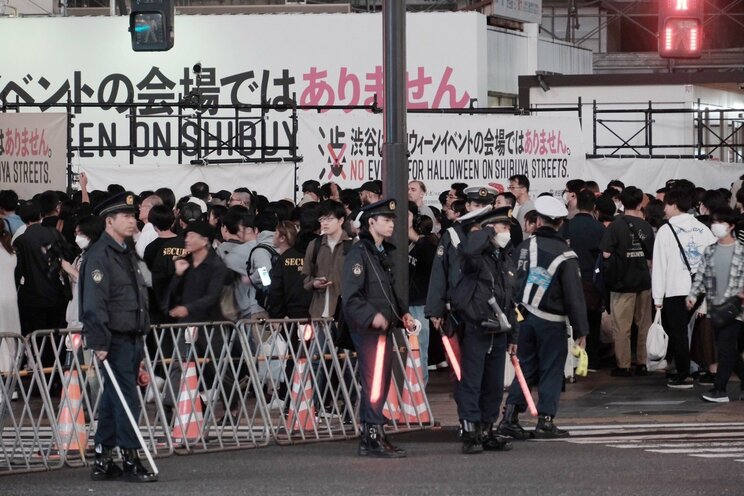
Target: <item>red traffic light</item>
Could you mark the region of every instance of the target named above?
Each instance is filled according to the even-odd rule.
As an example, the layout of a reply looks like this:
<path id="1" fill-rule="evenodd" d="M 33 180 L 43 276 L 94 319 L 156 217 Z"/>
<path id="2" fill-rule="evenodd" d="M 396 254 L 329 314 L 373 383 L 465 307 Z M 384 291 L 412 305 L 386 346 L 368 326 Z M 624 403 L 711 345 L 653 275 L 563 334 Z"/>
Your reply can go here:
<path id="1" fill-rule="evenodd" d="M 702 49 L 703 5 L 702 0 L 661 0 L 659 12 L 659 37 L 658 52 L 661 57 L 670 58 L 700 58 Z"/>

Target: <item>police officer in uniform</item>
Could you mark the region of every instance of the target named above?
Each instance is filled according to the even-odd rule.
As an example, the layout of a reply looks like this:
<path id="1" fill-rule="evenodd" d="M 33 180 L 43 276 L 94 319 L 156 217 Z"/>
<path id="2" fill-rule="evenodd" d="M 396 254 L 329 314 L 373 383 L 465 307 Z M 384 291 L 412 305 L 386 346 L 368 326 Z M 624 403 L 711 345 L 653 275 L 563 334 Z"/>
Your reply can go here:
<path id="1" fill-rule="evenodd" d="M 143 335 L 149 330 L 148 294 L 133 248 L 128 244 L 136 229 L 134 196 L 130 191 L 115 196 L 98 206 L 96 214 L 105 222 L 105 230 L 99 240 L 89 248 L 80 270 L 80 314 L 87 345 L 100 361 L 107 360 L 134 417 L 139 417 L 139 405 L 136 380 L 141 362 L 144 356 Z M 95 460 L 91 474 L 92 480 L 109 480 L 122 478 L 132 482 L 154 482 L 158 477 L 145 469 L 138 456 L 139 442 L 117 394 L 108 377 L 104 374 L 106 378 L 98 409 L 98 426 L 95 437 Z M 123 458 L 123 470 L 113 461 L 112 448 L 120 447 Z"/>
<path id="2" fill-rule="evenodd" d="M 383 426 L 386 420 L 382 413 L 391 379 L 391 369 L 392 353 L 390 336 L 394 328 L 401 325 L 408 329 L 413 329 L 414 320 L 395 292 L 391 251 L 396 248 L 385 240 L 393 234 L 396 205 L 395 200 L 383 200 L 363 207 L 358 217 L 360 223 L 359 240 L 349 251 L 344 262 L 342 277 L 342 297 L 344 318 L 349 327 L 352 339 L 357 352 L 361 386 L 360 418 L 363 430 L 358 451 L 358 455 L 387 458 L 399 458 L 407 456 L 404 450 L 394 447 L 386 437 Z"/>
<path id="3" fill-rule="evenodd" d="M 465 237 L 464 227 L 471 223 L 473 218 L 487 209 L 491 209 L 498 193 L 495 188 L 487 187 L 471 187 L 464 190 L 466 197 L 466 207 L 469 213 L 461 217 L 449 228 L 445 230 L 438 245 L 435 257 L 433 261 L 425 311 L 425 316 L 430 319 L 436 330 L 442 330 L 445 323 L 444 319 L 448 316 L 448 310 L 452 291 L 459 281 L 461 274 L 458 246 Z M 452 325 L 447 325 L 446 329 L 447 335 L 452 335 Z M 460 321 L 453 315 L 450 323 Z"/>
<path id="4" fill-rule="evenodd" d="M 517 325 L 515 308 L 512 296 L 515 274 L 511 262 L 510 226 L 512 217 L 510 206 L 483 212 L 474 218 L 466 238 L 460 245 L 462 276 L 452 295 L 452 306 L 464 322 L 464 328 L 460 337 L 462 377 L 455 396 L 462 430 L 462 452 L 466 454 L 480 453 L 484 450 L 493 451 L 505 451 L 511 449 L 511 443 L 492 432 L 493 422 L 497 419 L 503 395 L 504 383 L 505 356 L 508 346 L 510 352 L 515 352 Z"/>
<path id="5" fill-rule="evenodd" d="M 568 213 L 564 204 L 554 197 L 544 196 L 534 201 L 537 214 L 537 229 L 533 236 L 521 243 L 515 250 L 518 294 L 525 318 L 520 325 L 517 353 L 527 384 L 538 384 L 539 398 L 537 406 L 538 414 L 538 423 L 534 433 L 525 431 L 518 422 L 518 414 L 525 411 L 527 405 L 518 381 L 514 381 L 510 389 L 502 420 L 497 430 L 499 434 L 519 439 L 540 438 L 546 439 L 568 437 L 568 431 L 559 429 L 554 423 L 563 381 L 564 367 L 567 354 L 567 329 L 572 330 L 576 343 L 583 348 L 589 329 L 577 255 L 568 246 L 557 232 Z"/>

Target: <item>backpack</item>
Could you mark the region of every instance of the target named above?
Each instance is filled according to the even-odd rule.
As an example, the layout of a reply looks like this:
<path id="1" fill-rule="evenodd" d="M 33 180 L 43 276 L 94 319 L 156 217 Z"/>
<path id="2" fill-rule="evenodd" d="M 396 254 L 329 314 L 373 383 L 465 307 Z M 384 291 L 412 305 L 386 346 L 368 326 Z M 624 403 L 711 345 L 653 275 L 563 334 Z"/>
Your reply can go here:
<path id="1" fill-rule="evenodd" d="M 252 248 L 249 254 L 247 265 L 247 271 L 250 275 L 250 269 L 252 265 L 252 256 L 255 250 L 261 248 L 269 252 L 271 257 L 271 265 L 266 269 L 270 272 L 276 263 L 279 257 L 279 253 L 270 245 L 266 244 L 259 244 Z M 270 289 L 270 282 L 269 285 L 264 285 L 260 286 L 254 285 L 255 293 L 255 297 L 258 304 L 260 306 L 264 309 L 268 309 L 268 300 Z"/>

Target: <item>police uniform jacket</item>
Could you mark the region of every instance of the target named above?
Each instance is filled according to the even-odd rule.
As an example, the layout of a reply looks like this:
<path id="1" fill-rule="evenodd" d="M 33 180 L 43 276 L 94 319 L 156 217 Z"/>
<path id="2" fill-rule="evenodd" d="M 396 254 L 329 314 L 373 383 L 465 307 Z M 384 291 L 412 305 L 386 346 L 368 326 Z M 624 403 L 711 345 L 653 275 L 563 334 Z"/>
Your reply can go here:
<path id="1" fill-rule="evenodd" d="M 392 327 L 401 324 L 397 317 L 409 312 L 394 292 L 394 277 L 391 253 L 395 248 L 391 243 L 383 242 L 383 252 L 379 251 L 370 234 L 361 231 L 359 238 L 359 242 L 352 246 L 345 258 L 342 277 L 342 296 L 344 317 L 352 332 L 370 332 L 372 322 L 376 314 L 380 313 L 385 317 Z M 394 312 L 391 304 L 396 307 Z"/>
<path id="2" fill-rule="evenodd" d="M 81 275 L 79 280 L 80 302 L 80 313 L 88 348 L 100 351 L 107 351 L 111 341 L 112 333 L 129 334 L 145 334 L 149 328 L 148 299 L 147 287 L 138 266 L 137 259 L 133 249 L 120 245 L 110 236 L 104 232 L 99 240 L 89 248 L 81 266 Z"/>
<path id="3" fill-rule="evenodd" d="M 451 293 L 461 278 L 461 269 L 459 260 L 458 245 L 466 236 L 460 223 L 456 222 L 444 232 L 438 246 L 432 265 L 431 273 L 424 316 L 428 318 L 443 318 L 447 309 L 447 304 L 451 299 Z"/>
<path id="4" fill-rule="evenodd" d="M 495 247 L 491 241 L 493 234 L 492 229 L 486 228 L 476 231 L 472 231 L 463 242 L 461 259 L 462 277 L 453 295 L 453 306 L 458 307 L 467 320 L 477 324 L 485 320 L 497 318 L 488 303 L 492 295 L 501 309 L 507 317 L 512 328 L 507 337 L 508 343 L 516 343 L 518 326 L 513 298 L 513 292 L 516 281 L 516 275 L 511 257 L 512 244 L 502 249 Z"/>
<path id="5" fill-rule="evenodd" d="M 549 227 L 540 227 L 533 236 L 521 243 L 515 251 L 518 285 L 519 290 L 517 295 L 527 311 L 543 319 L 553 321 L 568 321 L 573 329 L 573 338 L 588 335 L 589 329 L 577 255 L 568 246 L 556 230 Z"/>

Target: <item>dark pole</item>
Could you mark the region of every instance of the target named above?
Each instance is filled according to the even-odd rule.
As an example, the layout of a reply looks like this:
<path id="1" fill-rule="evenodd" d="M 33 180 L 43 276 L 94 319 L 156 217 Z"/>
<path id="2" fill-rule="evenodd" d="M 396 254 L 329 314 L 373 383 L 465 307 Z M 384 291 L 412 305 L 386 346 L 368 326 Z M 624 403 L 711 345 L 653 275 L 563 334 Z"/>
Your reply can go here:
<path id="1" fill-rule="evenodd" d="M 408 298 L 408 278 L 407 193 L 408 171 L 406 117 L 406 31 L 405 26 L 406 2 L 401 0 L 385 0 L 383 4 L 383 34 L 384 100 L 383 110 L 384 130 L 382 153 L 382 176 L 384 197 L 396 199 L 398 215 L 392 241 L 397 248 L 394 253 L 394 260 L 396 271 L 396 292 L 407 304 Z"/>

